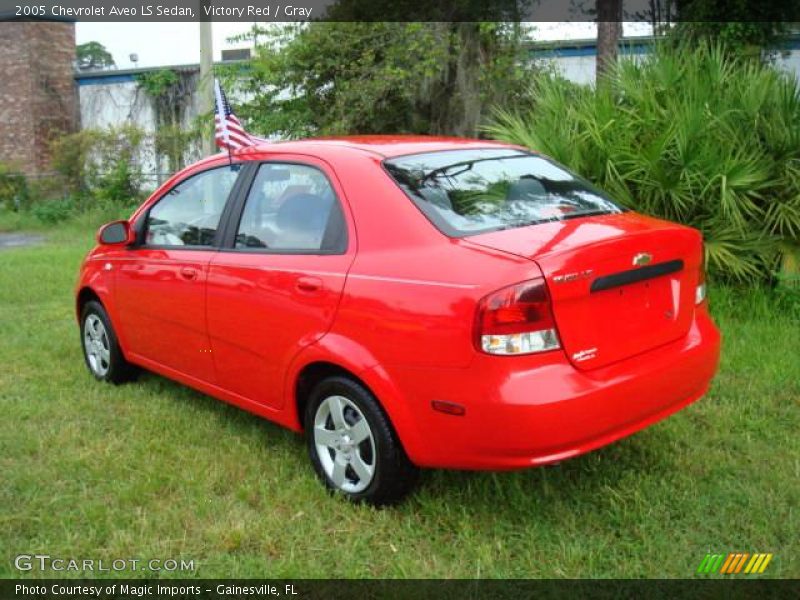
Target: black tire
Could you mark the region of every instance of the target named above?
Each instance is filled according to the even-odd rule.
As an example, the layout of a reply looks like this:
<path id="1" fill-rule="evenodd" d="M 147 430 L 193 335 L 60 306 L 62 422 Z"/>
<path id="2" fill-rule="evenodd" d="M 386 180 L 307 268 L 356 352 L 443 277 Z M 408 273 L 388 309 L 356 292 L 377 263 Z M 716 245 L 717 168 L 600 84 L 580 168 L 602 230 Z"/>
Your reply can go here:
<path id="1" fill-rule="evenodd" d="M 334 376 L 323 380 L 312 390 L 307 403 L 304 418 L 305 435 L 310 459 L 317 474 L 329 490 L 343 495 L 353 502 L 362 502 L 376 506 L 383 506 L 397 503 L 415 486 L 419 471 L 408 458 L 391 424 L 373 394 L 358 382 L 343 376 Z M 343 486 L 337 485 L 322 464 L 324 459 L 330 467 L 340 455 L 339 450 L 325 447 L 321 450 L 329 452 L 327 460 L 320 456 L 315 435 L 315 420 L 325 414 L 326 408 L 320 408 L 322 404 L 336 397 L 344 398 L 352 404 L 345 404 L 345 416 L 356 420 L 353 425 L 358 424 L 362 416 L 366 421 L 371 437 L 347 450 L 349 457 Z M 365 455 L 371 460 L 372 474 L 370 483 L 362 490 L 347 490 L 346 486 L 359 486 L 353 481 L 358 477 L 349 460 L 359 460 Z M 334 427 L 331 412 L 325 422 Z"/>
<path id="2" fill-rule="evenodd" d="M 98 380 L 107 382 L 117 385 L 133 379 L 138 372 L 137 368 L 126 361 L 120 347 L 112 324 L 105 309 L 99 302 L 93 300 L 87 302 L 84 306 L 81 313 L 80 330 L 81 345 L 85 363 L 91 374 Z M 107 359 L 103 359 L 99 368 L 97 366 L 97 356 L 94 356 L 95 361 L 94 365 L 88 350 L 86 341 L 87 333 L 87 327 L 97 323 L 98 319 L 103 328 L 97 327 L 106 337 L 100 336 L 99 342 L 107 352 Z"/>

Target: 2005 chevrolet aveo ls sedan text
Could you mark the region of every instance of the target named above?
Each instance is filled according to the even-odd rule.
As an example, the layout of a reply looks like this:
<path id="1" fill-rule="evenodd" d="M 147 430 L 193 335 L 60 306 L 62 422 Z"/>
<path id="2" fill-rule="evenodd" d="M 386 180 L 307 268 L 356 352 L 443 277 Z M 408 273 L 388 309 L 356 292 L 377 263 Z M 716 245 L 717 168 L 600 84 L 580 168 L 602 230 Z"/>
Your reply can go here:
<path id="1" fill-rule="evenodd" d="M 266 144 L 212 157 L 183 170 L 160 187 L 129 219 L 101 227 L 97 245 L 84 260 L 77 288 L 77 308 L 86 363 L 95 378 L 118 384 L 143 367 L 305 434 L 312 465 L 327 486 L 353 499 L 382 505 L 398 500 L 414 483 L 418 468 L 511 469 L 557 462 L 608 444 L 666 417 L 704 395 L 717 367 L 720 339 L 706 307 L 702 239 L 697 230 L 623 210 L 599 190 L 546 157 L 516 146 L 476 140 L 375 136 Z"/>

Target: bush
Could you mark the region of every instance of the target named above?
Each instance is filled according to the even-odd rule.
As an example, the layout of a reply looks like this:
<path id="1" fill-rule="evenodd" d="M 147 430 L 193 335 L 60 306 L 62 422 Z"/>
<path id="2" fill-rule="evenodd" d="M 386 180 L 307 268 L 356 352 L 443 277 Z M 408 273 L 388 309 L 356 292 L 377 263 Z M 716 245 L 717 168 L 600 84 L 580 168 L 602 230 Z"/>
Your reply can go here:
<path id="1" fill-rule="evenodd" d="M 80 216 L 99 217 L 111 214 L 115 219 L 121 214 L 126 214 L 143 199 L 145 180 L 141 166 L 142 150 L 147 139 L 142 130 L 130 125 L 101 130 L 87 130 L 65 135 L 53 141 L 51 145 L 51 162 L 55 175 L 26 180 L 25 176 L 0 163 L 0 210 L 3 214 L 1 227 L 15 229 L 43 224 L 52 225 Z M 18 219 L 11 217 L 18 209 L 25 209 Z"/>
<path id="2" fill-rule="evenodd" d="M 526 112 L 496 111 L 493 123 L 486 129 L 496 138 L 521 144 L 551 155 L 608 190 L 622 204 L 642 212 L 689 224 L 703 231 L 706 242 L 706 258 L 711 272 L 724 278 L 750 282 L 773 279 L 775 271 L 797 265 L 800 229 L 800 99 L 796 78 L 754 61 L 736 59 L 719 47 L 706 47 L 695 50 L 659 48 L 649 59 L 623 61 L 598 88 L 578 86 L 558 77 L 540 75 L 534 82 L 534 106 Z"/>
<path id="3" fill-rule="evenodd" d="M 43 223 L 53 225 L 65 221 L 76 214 L 76 204 L 73 198 L 67 198 L 59 200 L 47 200 L 39 202 L 33 205 L 32 212 L 35 217 Z"/>
<path id="4" fill-rule="evenodd" d="M 138 160 L 146 135 L 139 129 L 131 125 L 100 130 L 89 129 L 66 135 L 54 141 L 51 148 L 53 168 L 61 175 L 68 193 L 79 199 L 79 209 L 87 208 L 86 204 L 114 204 L 131 205 L 141 200 L 144 177 Z"/>

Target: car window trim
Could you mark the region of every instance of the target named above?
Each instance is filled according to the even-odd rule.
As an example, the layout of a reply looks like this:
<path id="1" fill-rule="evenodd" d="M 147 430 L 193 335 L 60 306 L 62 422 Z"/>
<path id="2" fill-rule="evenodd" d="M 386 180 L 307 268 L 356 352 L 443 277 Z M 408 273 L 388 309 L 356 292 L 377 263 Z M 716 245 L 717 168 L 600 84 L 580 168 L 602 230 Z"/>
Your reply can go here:
<path id="1" fill-rule="evenodd" d="M 247 171 L 251 161 L 232 161 L 234 162 L 217 164 L 206 169 L 195 172 L 177 182 L 158 197 L 137 220 L 133 227 L 136 234 L 136 243 L 129 247 L 133 249 L 166 250 L 199 251 L 213 251 L 219 249 L 221 242 L 224 226 L 227 222 L 227 214 L 230 210 L 230 206 L 240 192 L 243 179 Z M 225 202 L 218 224 L 213 243 L 209 245 L 183 245 L 145 244 L 145 239 L 148 219 L 151 211 L 175 189 L 189 180 L 214 170 L 235 166 L 239 167 L 236 179 Z"/>
<path id="2" fill-rule="evenodd" d="M 221 252 L 243 254 L 282 255 L 321 256 L 338 256 L 348 254 L 350 246 L 350 238 L 347 213 L 344 208 L 344 204 L 338 194 L 331 178 L 325 170 L 318 165 L 300 160 L 267 159 L 269 160 L 256 160 L 248 161 L 253 165 L 246 181 L 242 185 L 236 198 L 232 198 L 231 209 L 228 214 L 223 235 L 216 237 L 221 237 L 221 243 L 217 249 Z M 340 251 L 333 250 L 323 251 L 312 251 L 300 249 L 265 249 L 248 247 L 236 248 L 235 240 L 250 192 L 259 170 L 264 164 L 283 165 L 297 165 L 315 169 L 325 177 L 342 214 L 344 220 L 345 234 L 344 249 Z"/>

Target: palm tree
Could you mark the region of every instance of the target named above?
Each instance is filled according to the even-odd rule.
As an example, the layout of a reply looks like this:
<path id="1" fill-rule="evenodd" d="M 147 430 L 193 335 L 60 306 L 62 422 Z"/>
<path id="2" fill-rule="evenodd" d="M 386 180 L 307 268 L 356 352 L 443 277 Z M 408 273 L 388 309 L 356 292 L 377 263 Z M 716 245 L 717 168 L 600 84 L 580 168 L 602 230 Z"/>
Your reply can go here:
<path id="1" fill-rule="evenodd" d="M 617 61 L 618 45 L 622 32 L 622 0 L 596 0 L 596 11 L 598 27 L 597 42 L 596 80 L 600 82 L 603 77 Z"/>

